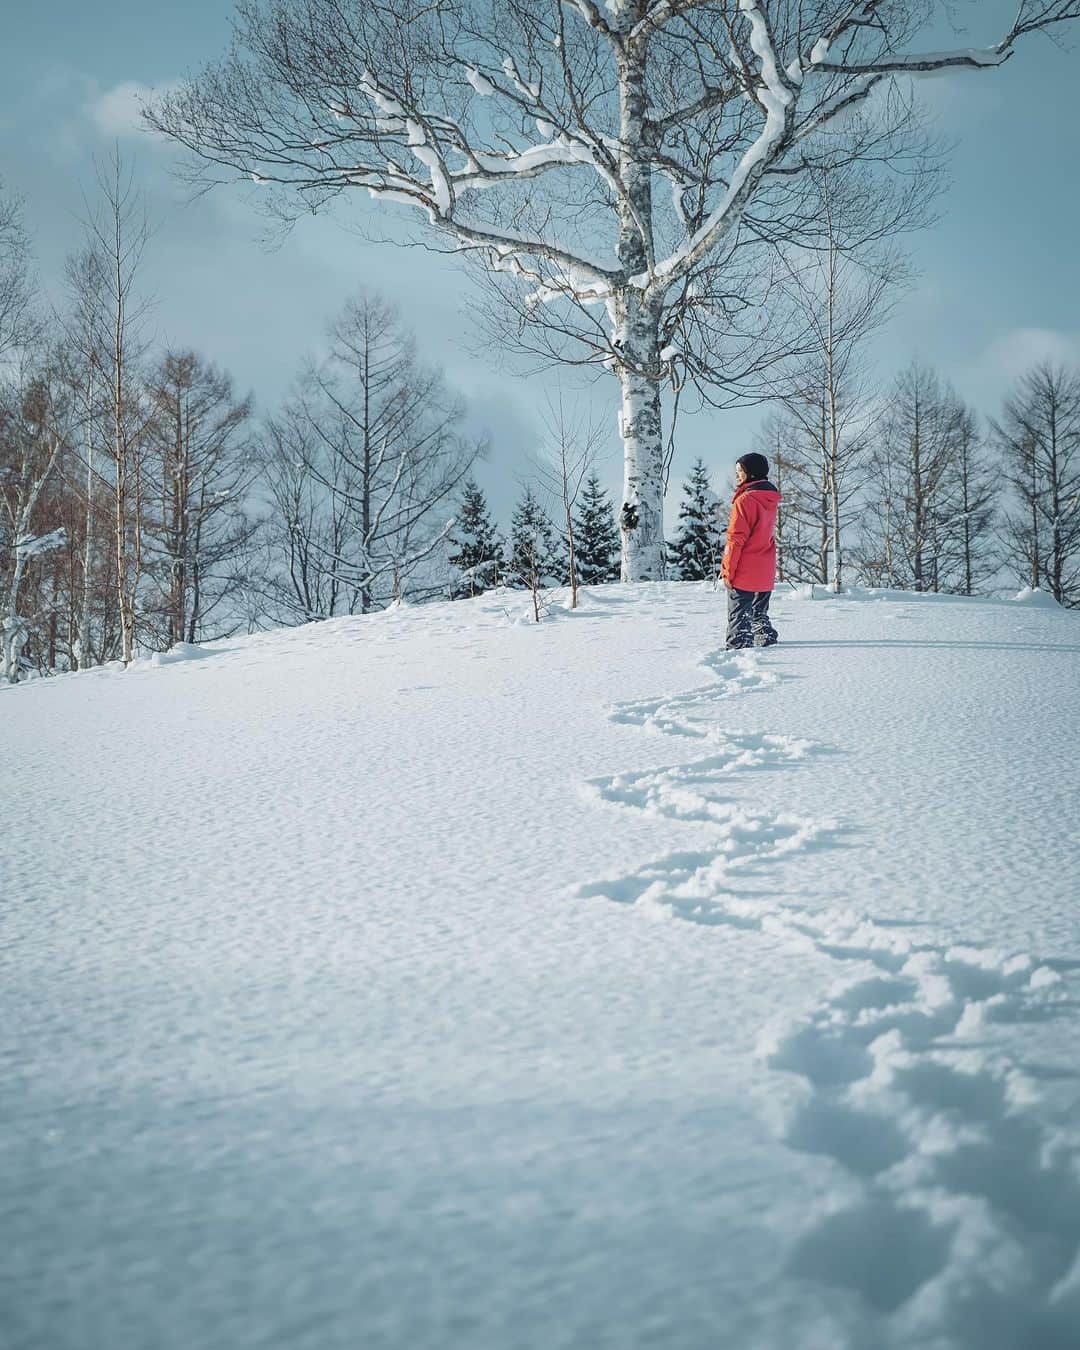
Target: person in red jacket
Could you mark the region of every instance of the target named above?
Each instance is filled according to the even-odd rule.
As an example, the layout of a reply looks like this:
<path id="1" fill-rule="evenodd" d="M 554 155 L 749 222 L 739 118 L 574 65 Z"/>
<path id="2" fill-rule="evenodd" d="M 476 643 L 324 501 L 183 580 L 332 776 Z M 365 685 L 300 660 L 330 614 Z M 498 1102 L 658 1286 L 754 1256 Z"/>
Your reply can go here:
<path id="1" fill-rule="evenodd" d="M 778 635 L 769 618 L 769 604 L 776 577 L 775 527 L 781 495 L 768 478 L 770 464 L 764 455 L 749 452 L 736 462 L 736 484 L 723 556 L 721 576 L 728 593 L 728 623 L 726 645 L 728 650 L 773 645 L 778 641 Z"/>

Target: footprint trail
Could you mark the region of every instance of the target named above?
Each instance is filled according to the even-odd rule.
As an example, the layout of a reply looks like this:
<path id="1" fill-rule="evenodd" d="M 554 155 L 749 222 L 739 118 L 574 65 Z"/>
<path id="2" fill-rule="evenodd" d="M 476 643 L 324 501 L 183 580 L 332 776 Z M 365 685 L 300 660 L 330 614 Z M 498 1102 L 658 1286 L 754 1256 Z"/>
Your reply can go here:
<path id="1" fill-rule="evenodd" d="M 807 849 L 835 847 L 846 830 L 842 821 L 747 808 L 736 782 L 746 774 L 793 771 L 832 750 L 809 740 L 726 730 L 718 720 L 729 698 L 773 689 L 783 677 L 754 654 L 717 652 L 704 658 L 714 680 L 685 693 L 615 705 L 612 719 L 658 733 L 707 743 L 710 754 L 672 767 L 593 778 L 583 789 L 594 802 L 701 825 L 701 849 L 669 854 L 623 876 L 588 882 L 577 889 L 583 899 L 603 898 L 701 924 L 770 933 L 795 947 L 815 949 L 836 963 L 837 980 L 808 1012 L 762 1030 L 758 1054 L 767 1068 L 793 1076 L 798 1089 L 782 1108 L 769 1098 L 763 1106 L 780 1140 L 789 1148 L 829 1160 L 838 1178 L 827 1211 L 811 1215 L 784 1258 L 784 1274 L 836 1291 L 836 1348 L 870 1339 L 882 1347 L 918 1345 L 940 1350 L 1076 1350 L 1080 1334 L 1080 1138 L 1046 1120 L 1036 1082 L 993 1043 L 995 1027 L 1074 1016 L 1068 985 L 1075 964 L 957 943 L 927 927 L 844 910 L 812 913 L 784 896 L 784 866 Z"/>

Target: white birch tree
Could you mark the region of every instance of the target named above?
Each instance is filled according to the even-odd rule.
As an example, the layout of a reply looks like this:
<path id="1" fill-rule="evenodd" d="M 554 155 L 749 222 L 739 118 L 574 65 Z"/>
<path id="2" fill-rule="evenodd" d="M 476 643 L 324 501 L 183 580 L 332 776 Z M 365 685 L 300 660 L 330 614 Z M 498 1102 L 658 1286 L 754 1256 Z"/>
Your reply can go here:
<path id="1" fill-rule="evenodd" d="M 588 0 L 279 0 L 273 5 L 244 0 L 231 54 L 149 111 L 151 125 L 193 151 L 202 163 L 277 189 L 286 212 L 318 209 L 339 194 L 357 191 L 412 210 L 444 245 L 514 279 L 535 309 L 558 311 L 575 360 L 604 362 L 620 382 L 619 430 L 624 448 L 623 578 L 630 581 L 663 576 L 663 454 L 661 386 L 674 364 L 703 361 L 714 376 L 725 334 L 736 337 L 734 363 L 754 368 L 753 331 L 774 301 L 768 290 L 754 297 L 766 310 L 747 316 L 740 240 L 797 239 L 804 224 L 802 182 L 824 131 L 842 138 L 844 158 L 887 164 L 893 139 L 910 131 L 910 109 L 897 87 L 908 76 L 948 70 L 984 71 L 1004 64 L 1022 38 L 1080 17 L 1080 0 L 1020 0 L 1013 24 L 983 46 L 920 52 L 919 34 L 957 8 L 947 0 Z"/>
<path id="2" fill-rule="evenodd" d="M 79 431 L 67 482 L 80 518 L 72 537 L 77 546 L 77 575 L 72 578 L 72 629 L 71 656 L 73 669 L 86 669 L 105 659 L 112 647 L 107 574 L 114 571 L 110 549 L 116 533 L 109 528 L 112 485 L 105 470 L 109 461 L 105 361 L 108 327 L 109 268 L 101 251 L 89 244 L 68 258 L 66 265 L 68 304 L 64 320 L 64 342 Z"/>
<path id="3" fill-rule="evenodd" d="M 565 551 L 566 575 L 571 592 L 571 609 L 577 608 L 582 576 L 577 508 L 583 487 L 594 470 L 605 439 L 602 426 L 589 410 L 574 404 L 567 405 L 560 391 L 547 399 L 545 413 L 545 432 L 542 447 L 534 462 L 538 477 L 546 492 L 556 503 L 555 511 Z"/>
<path id="4" fill-rule="evenodd" d="M 140 363 L 144 354 L 142 328 L 148 307 L 136 291 L 137 276 L 151 230 L 130 168 L 116 149 L 106 162 L 97 166 L 97 201 L 86 209 L 87 248 L 95 256 L 93 285 L 86 290 L 91 328 L 85 342 L 100 370 L 100 408 L 109 428 L 104 442 L 112 501 L 112 546 L 120 630 L 120 658 L 126 666 L 134 655 L 138 593 L 144 570 L 143 519 L 144 462 L 149 411 L 140 381 Z"/>
<path id="5" fill-rule="evenodd" d="M 23 605 L 24 586 L 31 563 L 65 544 L 65 530 L 53 520 L 42 520 L 39 510 L 71 431 L 72 409 L 64 388 L 54 370 L 35 370 L 12 384 L 0 394 L 0 582 L 3 591 L 0 612 L 0 670 L 5 681 L 12 682 L 18 678 L 20 654 L 34 624 L 43 617 L 39 609 L 27 612 Z"/>

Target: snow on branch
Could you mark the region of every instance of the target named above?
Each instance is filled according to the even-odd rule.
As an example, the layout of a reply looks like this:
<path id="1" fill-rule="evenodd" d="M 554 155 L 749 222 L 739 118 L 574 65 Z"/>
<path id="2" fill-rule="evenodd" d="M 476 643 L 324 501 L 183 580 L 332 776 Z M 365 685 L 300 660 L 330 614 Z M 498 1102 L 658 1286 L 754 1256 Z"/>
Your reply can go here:
<path id="1" fill-rule="evenodd" d="M 21 560 L 28 560 L 65 546 L 67 542 L 66 528 L 60 527 L 42 535 L 21 537 L 17 540 L 15 546 L 16 553 Z"/>
<path id="2" fill-rule="evenodd" d="M 823 73 L 845 75 L 883 75 L 933 73 L 955 68 L 978 69 L 994 68 L 1003 64 L 1013 52 L 1012 40 L 1007 40 L 991 48 L 973 48 L 942 52 L 916 54 L 860 63 L 821 61 L 815 64 L 815 69 Z"/>
<path id="3" fill-rule="evenodd" d="M 910 75 L 931 74 L 951 69 L 979 70 L 996 68 L 1008 60 L 1020 38 L 1036 31 L 1044 31 L 1056 25 L 1080 19 L 1080 0 L 1021 0 L 1013 26 L 997 44 L 982 48 L 966 48 L 944 51 L 884 57 L 880 59 L 862 62 L 830 61 L 824 52 L 813 63 L 815 69 L 824 73 L 844 75 Z"/>
<path id="4" fill-rule="evenodd" d="M 1000 67 L 1011 55 L 1018 37 L 1080 17 L 1080 0 L 1023 0 L 1012 28 L 999 43 L 988 47 L 890 56 L 866 60 L 830 59 L 839 39 L 851 30 L 867 24 L 866 14 L 874 4 L 853 4 L 829 31 L 819 35 L 806 53 L 782 65 L 764 0 L 738 0 L 738 11 L 749 26 L 749 44 L 758 65 L 750 93 L 766 115 L 763 128 L 737 164 L 724 195 L 705 220 L 671 255 L 657 263 L 650 271 L 631 278 L 634 284 L 647 291 L 664 289 L 687 274 L 739 223 L 758 183 L 793 146 L 826 127 L 845 112 L 866 100 L 883 80 L 895 76 L 918 77 L 952 69 L 982 70 Z M 795 119 L 803 89 L 811 76 L 839 76 L 846 84 L 814 109 L 800 126 Z M 638 26 L 656 25 L 693 7 L 693 0 L 661 0 Z"/>
<path id="5" fill-rule="evenodd" d="M 411 153 L 428 171 L 427 179 L 417 177 L 390 159 L 385 169 L 358 167 L 345 175 L 349 185 L 365 187 L 373 197 L 424 210 L 433 225 L 449 230 L 463 247 L 494 247 L 504 260 L 511 255 L 541 258 L 555 267 L 555 276 L 546 279 L 522 266 L 522 274 L 541 282 L 545 298 L 610 284 L 615 274 L 597 261 L 574 253 L 559 244 L 462 219 L 457 213 L 460 192 L 469 189 L 482 190 L 533 177 L 550 170 L 587 166 L 614 186 L 612 169 L 604 160 L 603 147 L 590 145 L 584 137 L 573 138 L 540 116 L 534 119 L 540 132 L 553 137 L 518 151 L 494 152 L 473 148 L 461 128 L 447 119 L 405 106 L 398 95 L 382 85 L 370 71 L 365 71 L 359 87 L 376 109 L 375 129 L 383 134 L 400 136 Z M 535 107 L 540 96 L 540 86 L 525 79 L 509 56 L 500 72 L 485 72 L 473 65 L 464 66 L 465 79 L 479 96 L 505 96 L 521 107 Z M 451 151 L 466 161 L 463 166 L 451 169 L 446 158 Z"/>
<path id="6" fill-rule="evenodd" d="M 750 25 L 750 43 L 760 67 L 760 83 L 755 86 L 753 94 L 765 113 L 765 124 L 758 137 L 743 155 L 732 176 L 724 196 L 700 227 L 670 256 L 657 264 L 652 275 L 644 274 L 633 280 L 645 289 L 658 284 L 665 286 L 683 276 L 737 224 L 758 182 L 792 137 L 797 88 L 787 71 L 781 69 L 769 23 L 759 0 L 739 0 L 739 10 Z"/>
<path id="7" fill-rule="evenodd" d="M 588 25 L 603 32 L 611 32 L 610 26 L 594 0 L 562 0 L 563 4 L 575 10 Z"/>
<path id="8" fill-rule="evenodd" d="M 465 24 L 461 34 L 434 21 L 431 51 L 409 51 L 416 69 L 381 65 L 395 7 L 360 6 L 354 63 L 347 24 L 333 41 L 310 48 L 306 14 L 321 14 L 333 31 L 341 16 L 337 0 L 294 0 L 284 0 L 281 32 L 270 42 L 257 29 L 259 5 L 251 5 L 245 42 L 254 60 L 232 59 L 157 107 L 149 122 L 212 164 L 226 164 L 259 182 L 321 197 L 352 187 L 421 212 L 461 250 L 486 250 L 496 269 L 517 274 L 540 301 L 566 297 L 587 306 L 635 288 L 654 298 L 682 280 L 738 227 L 761 181 L 783 169 L 791 149 L 870 96 L 883 80 L 957 68 L 988 69 L 1005 62 L 1019 37 L 1080 16 L 1080 0 L 1021 0 L 1012 28 L 995 46 L 907 55 L 892 50 L 886 0 L 843 0 L 804 6 L 761 0 L 551 0 L 559 23 L 525 30 L 516 47 L 501 27 Z M 528 180 L 555 174 L 554 198 L 592 213 L 611 206 L 608 240 L 596 247 L 559 239 L 557 211 L 527 231 L 522 222 L 544 203 L 544 184 L 534 193 Z M 683 105 L 675 90 L 654 98 L 646 86 L 649 42 L 707 43 Z M 667 177 L 682 239 L 667 257 L 654 258 L 656 230 L 640 185 L 657 172 Z M 699 165 L 683 165 L 666 140 L 671 134 L 696 144 L 701 118 L 709 122 L 707 154 Z M 490 213 L 476 206 L 473 193 L 518 187 L 522 192 Z M 565 32 L 585 23 L 586 71 L 563 46 Z M 589 125 L 592 117 L 612 117 L 616 83 L 626 96 L 618 128 Z M 714 37 L 695 36 L 697 13 L 709 9 L 718 21 Z M 576 194 L 580 169 L 599 178 L 604 192 Z M 789 21 L 810 11 L 830 16 L 804 28 Z M 475 117 L 472 110 L 481 99 L 499 105 Z M 862 39 L 873 30 L 882 34 L 880 47 Z M 600 237 L 591 220 L 578 237 Z M 687 185 L 695 189 L 693 213 L 687 208 Z M 548 61 L 549 41 L 561 51 L 558 60 Z M 530 6 L 513 6 L 523 23 Z"/>

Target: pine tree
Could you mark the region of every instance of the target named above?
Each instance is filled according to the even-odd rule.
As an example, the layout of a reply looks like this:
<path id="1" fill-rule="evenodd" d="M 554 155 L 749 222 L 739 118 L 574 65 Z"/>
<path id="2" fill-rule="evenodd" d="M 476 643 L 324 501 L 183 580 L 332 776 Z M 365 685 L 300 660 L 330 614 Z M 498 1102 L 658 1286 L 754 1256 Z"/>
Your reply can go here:
<path id="1" fill-rule="evenodd" d="M 553 526 L 531 487 L 526 486 L 512 516 L 508 568 L 510 586 L 531 587 L 534 570 L 539 585 L 558 584 L 563 568 L 558 553 Z"/>
<path id="2" fill-rule="evenodd" d="M 574 521 L 575 562 L 580 583 L 586 585 L 618 580 L 620 544 L 612 504 L 594 471 L 587 477 L 581 496 L 579 509 Z"/>
<path id="3" fill-rule="evenodd" d="M 723 549 L 723 539 L 716 511 L 717 498 L 710 485 L 708 472 L 702 459 L 698 458 L 691 467 L 690 475 L 683 485 L 683 498 L 679 510 L 679 530 L 669 547 L 669 562 L 680 580 L 697 581 L 715 578 L 717 574 Z"/>
<path id="4" fill-rule="evenodd" d="M 504 568 L 503 543 L 491 519 L 483 492 L 471 477 L 464 486 L 457 521 L 449 540 L 454 550 L 448 560 L 457 573 L 450 586 L 450 598 L 457 599 L 474 596 L 499 583 Z"/>

